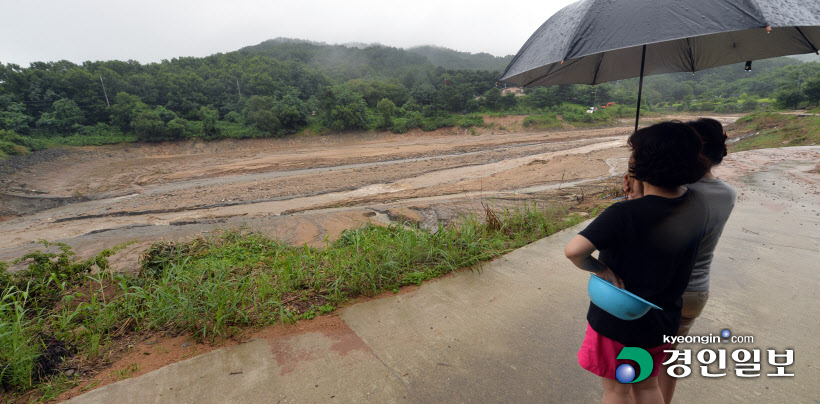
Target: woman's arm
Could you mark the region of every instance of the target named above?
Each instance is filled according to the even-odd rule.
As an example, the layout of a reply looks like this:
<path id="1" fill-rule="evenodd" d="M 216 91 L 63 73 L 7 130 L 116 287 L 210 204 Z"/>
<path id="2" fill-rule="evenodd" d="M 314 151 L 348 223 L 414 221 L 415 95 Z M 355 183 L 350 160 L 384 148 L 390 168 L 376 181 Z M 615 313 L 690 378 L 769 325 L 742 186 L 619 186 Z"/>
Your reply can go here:
<path id="1" fill-rule="evenodd" d="M 608 266 L 590 255 L 597 249 L 585 236 L 577 235 L 565 246 L 565 256 L 576 266 L 581 269 L 594 273 L 598 276 L 608 281 L 617 287 L 623 289 L 624 285 L 622 279 L 615 274 Z"/>

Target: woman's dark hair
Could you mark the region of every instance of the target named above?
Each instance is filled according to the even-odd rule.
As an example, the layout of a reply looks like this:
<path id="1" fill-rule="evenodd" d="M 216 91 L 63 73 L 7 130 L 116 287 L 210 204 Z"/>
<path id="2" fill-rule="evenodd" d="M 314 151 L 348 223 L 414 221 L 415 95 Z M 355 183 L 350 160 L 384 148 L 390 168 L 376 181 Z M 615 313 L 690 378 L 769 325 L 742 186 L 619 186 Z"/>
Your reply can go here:
<path id="1" fill-rule="evenodd" d="M 630 174 L 637 179 L 662 188 L 673 188 L 700 180 L 709 168 L 709 160 L 702 155 L 702 143 L 697 133 L 688 125 L 678 121 L 672 121 L 657 124 L 639 130 L 631 135 L 627 143 L 632 149 L 632 159 L 629 169 Z"/>
<path id="2" fill-rule="evenodd" d="M 709 118 L 701 118 L 694 121 L 690 121 L 686 123 L 696 131 L 700 137 L 703 143 L 703 154 L 711 161 L 711 165 L 719 165 L 722 161 L 723 157 L 727 155 L 726 141 L 727 137 L 724 131 L 721 123 L 716 120 Z"/>

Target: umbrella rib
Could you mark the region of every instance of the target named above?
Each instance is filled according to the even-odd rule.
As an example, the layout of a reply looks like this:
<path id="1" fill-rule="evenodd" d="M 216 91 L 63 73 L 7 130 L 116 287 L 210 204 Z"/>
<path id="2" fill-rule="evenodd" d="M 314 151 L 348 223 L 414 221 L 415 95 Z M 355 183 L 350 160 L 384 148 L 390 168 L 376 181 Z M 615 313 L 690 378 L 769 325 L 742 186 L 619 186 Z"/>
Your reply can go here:
<path id="1" fill-rule="evenodd" d="M 694 74 L 696 70 L 695 66 L 695 62 L 692 49 L 691 44 L 690 38 L 686 38 L 687 47 L 688 49 L 688 53 L 690 61 L 690 65 L 692 73 Z"/>
<path id="2" fill-rule="evenodd" d="M 814 46 L 814 45 L 805 35 L 800 28 L 801 27 L 795 27 L 798 32 L 802 37 L 811 47 L 816 54 L 818 52 L 818 48 Z"/>
<path id="3" fill-rule="evenodd" d="M 572 61 L 572 62 L 564 64 L 562 68 L 557 70 L 554 73 L 552 70 L 557 64 L 558 63 L 554 63 L 551 67 L 549 71 L 545 74 L 524 84 L 523 86 L 526 87 L 537 81 L 541 80 L 551 75 L 551 74 L 559 72 L 571 66 L 581 60 L 582 59 L 576 59 Z"/>
<path id="4" fill-rule="evenodd" d="M 769 26 L 770 24 L 766 19 L 766 17 L 761 9 L 759 3 L 758 5 L 759 0 L 755 0 L 748 3 L 753 7 L 755 12 L 758 14 L 756 15 L 749 13 L 745 10 L 737 5 L 731 2 L 727 2 L 729 6 L 733 7 L 736 10 L 740 11 L 749 16 L 753 18 L 761 23 L 761 28 Z"/>
<path id="5" fill-rule="evenodd" d="M 584 24 L 578 23 L 574 28 L 573 35 L 569 37 L 571 39 L 568 44 L 567 48 L 565 50 L 562 62 L 569 59 L 578 41 L 578 35 L 582 28 Z M 581 15 L 582 17 L 586 17 L 586 14 L 596 5 L 592 4 L 597 0 L 589 0 L 587 4 L 590 4 L 586 10 Z M 585 2 L 584 0 L 577 2 L 580 4 Z M 580 20 L 583 21 L 583 18 Z"/>
<path id="6" fill-rule="evenodd" d="M 519 58 L 523 53 L 525 49 L 523 48 L 528 48 L 528 46 L 533 39 L 532 36 L 513 58 L 504 71 L 501 76 L 502 78 L 507 75 L 513 65 Z M 567 48 L 564 53 L 565 55 L 561 62 L 563 65 L 564 60 L 567 60 L 569 56 L 568 55 L 574 44 L 569 43 Z M 577 34 L 580 29 L 580 25 L 575 28 L 574 34 L 571 38 L 575 38 Z M 542 78 L 547 76 L 547 75 L 551 74 L 552 66 L 549 70 Z M 534 80 L 523 86 L 526 86 L 530 83 L 536 81 Z M 594 1 L 596 0 L 589 0 Z"/>
<path id="7" fill-rule="evenodd" d="M 592 83 L 593 87 L 596 83 L 600 68 L 602 64 L 603 59 L 606 53 L 601 53 L 599 59 L 598 57 L 598 62 L 596 65 L 595 71 L 591 85 Z"/>

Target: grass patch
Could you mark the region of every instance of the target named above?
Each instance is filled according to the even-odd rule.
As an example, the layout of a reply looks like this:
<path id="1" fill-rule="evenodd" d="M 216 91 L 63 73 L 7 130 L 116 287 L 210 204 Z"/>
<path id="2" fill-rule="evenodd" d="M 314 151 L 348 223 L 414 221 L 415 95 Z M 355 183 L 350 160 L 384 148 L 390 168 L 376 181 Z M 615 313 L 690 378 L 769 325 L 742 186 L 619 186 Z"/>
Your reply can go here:
<path id="1" fill-rule="evenodd" d="M 559 121 L 554 113 L 545 113 L 547 114 L 535 115 L 529 116 L 524 119 L 523 124 L 523 128 L 538 129 L 549 129 L 562 127 L 561 121 Z"/>
<path id="2" fill-rule="evenodd" d="M 617 124 L 619 118 L 631 117 L 635 117 L 635 108 L 623 105 L 610 106 L 609 108 L 600 108 L 592 113 L 587 113 L 588 107 L 576 104 L 565 103 L 551 107 L 542 114 L 528 116 L 524 121 L 523 125 L 525 128 L 542 129 L 560 128 L 565 124 L 578 128 L 611 126 Z M 642 116 L 647 117 L 650 113 L 644 109 Z"/>
<path id="3" fill-rule="evenodd" d="M 80 382 L 63 376 L 63 360 L 72 356 L 91 363 L 106 356 L 116 341 L 127 335 L 157 330 L 173 333 L 190 333 L 196 340 L 215 342 L 238 335 L 243 329 L 310 318 L 329 312 L 352 298 L 392 291 L 464 268 L 479 270 L 481 263 L 585 220 L 582 216 L 563 210 L 538 210 L 534 205 L 497 212 L 487 208 L 484 219 L 469 215 L 453 225 L 439 227 L 434 233 L 411 225 L 367 226 L 344 231 L 339 239 L 320 248 L 290 246 L 253 230 L 235 229 L 181 243 L 168 242 L 156 243 L 142 254 L 140 274 L 117 273 L 109 269 L 107 258 L 125 245 L 114 247 L 85 260 L 77 259 L 68 245 L 41 241 L 46 250 L 27 254 L 13 263 L 27 263 L 27 269 L 14 273 L 5 272 L 8 265 L 0 261 L 0 384 L 13 398 L 37 388 L 43 397 L 52 397 Z M 129 378 L 133 368 L 116 377 Z"/>
<path id="4" fill-rule="evenodd" d="M 740 140 L 731 144 L 729 148 L 732 152 L 757 149 L 795 146 L 816 145 L 820 144 L 820 117 L 814 116 L 800 116 L 768 112 L 761 112 L 743 116 L 735 124 L 736 131 L 740 132 Z"/>

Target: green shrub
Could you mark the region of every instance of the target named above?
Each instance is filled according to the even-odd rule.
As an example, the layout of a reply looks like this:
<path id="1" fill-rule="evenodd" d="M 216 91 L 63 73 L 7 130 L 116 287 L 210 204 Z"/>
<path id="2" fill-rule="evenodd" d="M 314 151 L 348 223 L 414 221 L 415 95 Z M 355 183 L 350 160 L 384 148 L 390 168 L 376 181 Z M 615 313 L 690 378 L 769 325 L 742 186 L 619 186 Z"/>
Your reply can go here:
<path id="1" fill-rule="evenodd" d="M 735 103 L 726 103 L 722 104 L 719 104 L 715 106 L 714 111 L 718 113 L 729 113 L 738 112 L 739 108 L 737 104 Z"/>
<path id="2" fill-rule="evenodd" d="M 0 139 L 0 152 L 4 155 L 20 155 L 28 153 L 28 149 L 23 146 L 4 140 Z"/>
<path id="3" fill-rule="evenodd" d="M 750 98 L 746 98 L 742 103 L 740 108 L 742 112 L 747 112 L 756 110 L 758 107 L 758 101 L 754 99 Z"/>
<path id="4" fill-rule="evenodd" d="M 634 118 L 636 114 L 636 105 L 630 105 L 618 104 L 613 107 L 608 108 L 605 110 L 613 114 L 613 116 L 619 118 Z M 649 108 L 642 108 L 642 111 L 649 112 Z"/>
<path id="5" fill-rule="evenodd" d="M 119 127 L 108 125 L 104 123 L 99 123 L 93 126 L 84 126 L 75 134 L 68 136 L 55 136 L 48 139 L 52 144 L 74 146 L 86 146 L 133 142 L 137 141 L 138 137 L 132 133 L 125 134 Z"/>
<path id="6" fill-rule="evenodd" d="M 555 114 L 551 113 L 547 113 L 539 115 L 532 115 L 525 118 L 522 125 L 526 128 L 541 129 L 545 129 L 559 127 L 562 125 L 558 120 Z"/>
<path id="7" fill-rule="evenodd" d="M 587 108 L 576 104 L 565 103 L 553 107 L 552 111 L 561 115 L 564 121 L 572 123 L 589 124 L 598 124 L 598 125 L 614 123 L 614 119 L 617 114 L 617 106 L 606 108 L 600 108 L 593 113 L 587 113 Z"/>
<path id="8" fill-rule="evenodd" d="M 230 111 L 224 117 L 226 121 L 235 123 L 244 124 L 245 119 L 244 118 L 241 114 L 235 111 Z"/>
<path id="9" fill-rule="evenodd" d="M 235 139 L 271 137 L 271 134 L 263 131 L 254 126 L 247 126 L 240 123 L 236 123 L 227 121 L 218 121 L 216 124 L 219 134 L 218 138 L 231 138 Z M 278 134 L 284 134 L 286 130 L 282 129 Z"/>
<path id="10" fill-rule="evenodd" d="M 404 117 L 407 121 L 407 125 L 408 129 L 413 128 L 420 128 L 424 119 L 423 115 L 419 112 L 415 111 L 408 111 Z"/>
<path id="11" fill-rule="evenodd" d="M 28 151 L 34 151 L 44 149 L 48 147 L 48 142 L 43 140 L 21 135 L 11 130 L 0 130 L 0 141 L 10 142 L 23 147 Z"/>
<path id="12" fill-rule="evenodd" d="M 406 133 L 409 129 L 408 120 L 404 118 L 394 118 L 392 124 L 391 131 L 394 133 Z"/>
<path id="13" fill-rule="evenodd" d="M 424 131 L 432 131 L 437 129 L 441 126 L 439 121 L 434 118 L 430 119 L 426 119 L 422 122 L 421 129 Z"/>
<path id="14" fill-rule="evenodd" d="M 469 115 L 462 116 L 457 125 L 463 128 L 476 127 L 483 127 L 485 124 L 483 117 L 479 114 L 469 114 Z"/>

